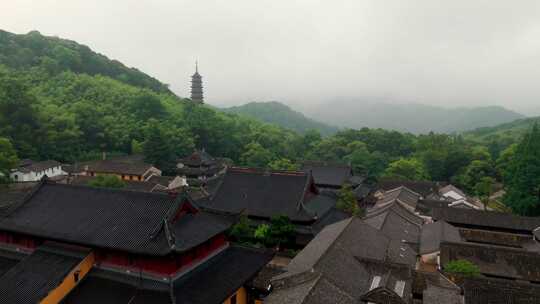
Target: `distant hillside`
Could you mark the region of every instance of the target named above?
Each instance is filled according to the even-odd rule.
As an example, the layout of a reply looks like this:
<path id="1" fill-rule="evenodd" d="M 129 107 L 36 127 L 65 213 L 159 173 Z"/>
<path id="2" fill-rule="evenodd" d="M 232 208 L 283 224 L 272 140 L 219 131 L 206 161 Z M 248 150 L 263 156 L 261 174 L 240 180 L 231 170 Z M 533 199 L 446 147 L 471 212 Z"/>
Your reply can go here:
<path id="1" fill-rule="evenodd" d="M 526 131 L 532 127 L 535 122 L 540 124 L 540 117 L 529 118 L 516 120 L 512 122 L 508 123 L 501 124 L 493 127 L 485 127 L 462 133 L 468 138 L 482 141 L 502 140 L 503 141 L 514 142 L 518 140 Z"/>
<path id="2" fill-rule="evenodd" d="M 336 101 L 328 104 L 307 108 L 305 113 L 320 121 L 344 127 L 358 129 L 364 127 L 390 129 L 418 134 L 431 132 L 448 133 L 464 131 L 484 127 L 494 126 L 523 118 L 523 115 L 498 106 L 450 109 L 419 104 L 404 104 L 376 103 L 368 101 Z"/>
<path id="3" fill-rule="evenodd" d="M 116 60 L 111 60 L 105 56 L 92 51 L 89 47 L 70 40 L 44 36 L 35 30 L 25 34 L 19 35 L 0 30 L 0 64 L 18 70 L 38 67 L 44 69 L 51 75 L 56 75 L 62 72 L 67 71 L 92 75 L 103 75 L 137 87 L 147 88 L 159 93 L 172 93 L 167 87 L 156 79 L 134 68 L 130 68 Z"/>
<path id="4" fill-rule="evenodd" d="M 314 129 L 318 131 L 323 135 L 330 135 L 337 132 L 338 128 L 328 125 L 306 117 L 301 113 L 293 110 L 288 106 L 278 102 L 253 102 L 240 106 L 238 106 L 222 109 L 223 111 L 247 116 L 264 122 L 278 125 L 284 128 L 292 130 L 301 133 L 305 133 L 307 130 Z"/>

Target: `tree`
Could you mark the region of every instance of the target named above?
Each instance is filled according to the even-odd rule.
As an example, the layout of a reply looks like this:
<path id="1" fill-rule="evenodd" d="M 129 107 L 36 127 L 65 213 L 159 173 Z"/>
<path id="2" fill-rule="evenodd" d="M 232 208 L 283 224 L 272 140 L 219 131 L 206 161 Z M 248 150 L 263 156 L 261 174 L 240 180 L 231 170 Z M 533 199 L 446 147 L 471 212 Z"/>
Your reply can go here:
<path id="1" fill-rule="evenodd" d="M 309 159 L 313 159 L 325 161 L 340 161 L 344 156 L 348 154 L 347 146 L 347 142 L 343 138 L 337 137 L 329 137 L 323 139 L 315 144 L 311 152 L 308 156 Z"/>
<path id="2" fill-rule="evenodd" d="M 444 271 L 451 274 L 455 274 L 459 275 L 463 277 L 476 277 L 480 275 L 480 269 L 478 266 L 467 260 L 459 259 L 461 260 L 453 260 L 448 262 L 444 267 Z"/>
<path id="3" fill-rule="evenodd" d="M 511 145 L 505 149 L 500 153 L 498 158 L 496 161 L 496 165 L 497 175 L 501 178 L 504 183 L 510 182 L 510 178 L 508 175 L 511 165 L 516 153 L 518 145 L 517 143 Z"/>
<path id="4" fill-rule="evenodd" d="M 272 153 L 263 147 L 258 143 L 254 142 L 250 142 L 244 149 L 245 152 L 241 155 L 241 163 L 246 166 L 253 167 L 257 167 L 264 168 L 272 161 L 273 157 Z"/>
<path id="5" fill-rule="evenodd" d="M 474 160 L 466 167 L 464 172 L 455 178 L 454 182 L 459 186 L 463 188 L 468 192 L 474 192 L 475 188 L 475 185 L 485 177 L 492 177 L 495 175 L 495 171 L 492 165 L 488 161 L 482 160 Z"/>
<path id="6" fill-rule="evenodd" d="M 33 157 L 37 156 L 38 140 L 42 138 L 41 133 L 41 128 L 37 112 L 35 107 L 36 101 L 35 97 L 29 93 L 28 85 L 21 79 L 12 75 L 5 73 L 0 68 L 0 135 L 9 138 L 12 144 L 21 156 L 28 157 Z"/>
<path id="7" fill-rule="evenodd" d="M 164 117 L 166 113 L 165 109 L 158 96 L 154 94 L 148 90 L 143 90 L 139 95 L 134 98 L 131 108 L 131 110 L 139 120 L 147 120 L 151 118 L 158 119 Z"/>
<path id="8" fill-rule="evenodd" d="M 428 180 L 429 178 L 428 174 L 423 164 L 418 160 L 414 158 L 406 159 L 401 157 L 400 159 L 389 164 L 388 168 L 384 171 L 383 176 L 384 178 L 400 180 L 411 180 L 415 181 Z"/>
<path id="9" fill-rule="evenodd" d="M 506 194 L 502 201 L 515 212 L 522 215 L 536 216 L 540 215 L 540 128 L 536 123 L 518 145 L 506 176 L 508 181 L 506 188 Z"/>
<path id="10" fill-rule="evenodd" d="M 9 177 L 10 171 L 17 166 L 19 160 L 18 160 L 16 152 L 11 143 L 7 138 L 0 137 L 0 183 L 8 181 Z"/>
<path id="11" fill-rule="evenodd" d="M 268 163 L 268 167 L 273 170 L 288 170 L 292 171 L 299 170 L 299 165 L 290 161 L 291 160 L 284 158 L 280 158 L 282 159 L 277 159 Z"/>
<path id="12" fill-rule="evenodd" d="M 136 139 L 132 139 L 131 144 L 131 154 L 143 154 L 143 144 L 137 140 Z"/>
<path id="13" fill-rule="evenodd" d="M 473 160 L 480 160 L 490 162 L 492 161 L 491 155 L 487 147 L 483 146 L 474 146 L 471 150 L 471 155 Z"/>
<path id="14" fill-rule="evenodd" d="M 262 224 L 257 227 L 254 233 L 254 237 L 264 243 L 267 247 L 274 246 L 279 246 L 282 244 L 288 243 L 294 235 L 295 227 L 287 216 L 280 215 L 272 217 L 270 221 L 270 225 L 266 224 Z"/>
<path id="15" fill-rule="evenodd" d="M 363 216 L 363 211 L 358 205 L 355 194 L 352 189 L 351 184 L 344 184 L 342 188 L 338 191 L 338 200 L 336 206 L 337 208 L 354 216 L 359 216 L 359 217 Z"/>
<path id="16" fill-rule="evenodd" d="M 166 137 L 165 132 L 156 120 L 151 119 L 146 128 L 146 137 L 143 146 L 144 158 L 145 162 L 152 164 L 161 170 L 172 175 L 174 172 L 176 159 L 174 147 L 171 143 L 170 139 Z"/>
<path id="17" fill-rule="evenodd" d="M 114 175 L 98 175 L 88 183 L 88 185 L 93 187 L 110 188 L 121 188 L 125 187 L 126 183 L 120 179 L 120 178 Z"/>
<path id="18" fill-rule="evenodd" d="M 491 177 L 487 176 L 482 178 L 481 179 L 475 186 L 475 191 L 478 196 L 483 203 L 484 205 L 484 209 L 487 209 L 487 205 L 489 204 L 489 200 L 493 192 L 493 188 L 495 183 L 495 179 Z"/>
<path id="19" fill-rule="evenodd" d="M 366 144 L 360 141 L 354 141 L 350 143 L 346 147 L 349 152 L 343 159 L 347 162 L 351 164 L 355 173 L 364 175 L 369 176 L 379 176 L 384 170 L 386 166 L 386 161 L 384 157 L 381 153 L 377 151 L 370 153 Z"/>
<path id="20" fill-rule="evenodd" d="M 265 245 L 268 244 L 270 235 L 270 225 L 266 224 L 261 224 L 255 229 L 254 234 L 254 238 L 264 243 Z"/>
<path id="21" fill-rule="evenodd" d="M 287 216 L 279 215 L 271 217 L 270 230 L 270 243 L 279 245 L 289 242 L 294 235 L 295 227 Z"/>
<path id="22" fill-rule="evenodd" d="M 254 236 L 254 232 L 255 232 L 252 227 L 251 221 L 249 219 L 246 215 L 242 215 L 237 222 L 231 229 L 230 234 L 235 240 L 242 242 L 246 242 Z"/>

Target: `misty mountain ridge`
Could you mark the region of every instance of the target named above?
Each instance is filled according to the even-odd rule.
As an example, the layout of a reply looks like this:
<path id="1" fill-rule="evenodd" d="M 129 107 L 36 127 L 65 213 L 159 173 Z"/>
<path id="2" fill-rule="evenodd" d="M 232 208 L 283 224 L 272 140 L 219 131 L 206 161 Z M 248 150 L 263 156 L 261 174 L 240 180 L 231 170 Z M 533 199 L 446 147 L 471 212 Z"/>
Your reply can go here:
<path id="1" fill-rule="evenodd" d="M 315 120 L 307 117 L 300 112 L 294 110 L 287 105 L 274 101 L 268 102 L 252 102 L 239 106 L 235 106 L 221 109 L 221 110 L 229 113 L 233 113 L 245 116 L 268 123 L 277 125 L 297 132 L 302 134 L 311 129 L 317 130 L 323 135 L 331 135 L 335 133 L 339 130 L 338 128 Z"/>
<path id="2" fill-rule="evenodd" d="M 466 131 L 484 127 L 490 127 L 524 118 L 526 116 L 499 106 L 488 106 L 465 108 L 466 107 L 448 108 L 414 103 L 404 104 L 393 104 L 386 102 L 337 101 L 305 108 L 305 114 L 314 119 L 326 123 L 330 123 L 339 127 L 359 129 L 364 127 L 389 129 L 417 134 L 428 133 L 432 131 L 438 133 L 449 133 Z"/>

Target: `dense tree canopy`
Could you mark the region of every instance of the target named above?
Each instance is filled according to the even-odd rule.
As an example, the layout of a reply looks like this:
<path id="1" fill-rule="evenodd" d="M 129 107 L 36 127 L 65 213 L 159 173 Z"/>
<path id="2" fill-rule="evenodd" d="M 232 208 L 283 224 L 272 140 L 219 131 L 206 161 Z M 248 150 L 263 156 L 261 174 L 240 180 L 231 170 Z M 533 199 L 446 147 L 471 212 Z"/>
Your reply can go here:
<path id="1" fill-rule="evenodd" d="M 416 181 L 429 180 L 428 174 L 422 162 L 415 158 L 410 158 L 408 159 L 402 158 L 389 164 L 388 168 L 384 171 L 383 176 L 384 178 L 398 180 L 409 180 Z"/>
<path id="2" fill-rule="evenodd" d="M 511 208 L 515 212 L 524 215 L 532 215 L 536 216 L 540 215 L 540 128 L 536 123 L 531 130 L 525 136 L 516 148 L 515 154 L 510 163 L 508 171 L 506 175 L 507 183 L 507 193 L 504 199 L 505 204 Z"/>
<path id="3" fill-rule="evenodd" d="M 15 168 L 18 162 L 17 154 L 9 139 L 0 136 L 0 182 L 6 181 L 9 175 L 11 169 Z"/>

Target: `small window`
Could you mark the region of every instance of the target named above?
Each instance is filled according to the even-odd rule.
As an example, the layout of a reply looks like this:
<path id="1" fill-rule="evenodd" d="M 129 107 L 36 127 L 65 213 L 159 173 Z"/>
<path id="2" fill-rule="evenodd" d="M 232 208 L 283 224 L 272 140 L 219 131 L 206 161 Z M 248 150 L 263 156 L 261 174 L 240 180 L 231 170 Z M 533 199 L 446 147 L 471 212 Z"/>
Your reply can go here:
<path id="1" fill-rule="evenodd" d="M 74 272 L 74 281 L 77 283 L 79 281 L 80 277 L 80 270 L 76 270 L 78 271 Z"/>
<path id="2" fill-rule="evenodd" d="M 230 304 L 237 304 L 237 294 L 233 294 L 235 295 L 231 296 L 230 300 Z"/>
<path id="3" fill-rule="evenodd" d="M 18 180 L 19 176 L 18 178 L 18 175 L 14 175 L 14 179 L 17 180 Z"/>

